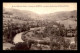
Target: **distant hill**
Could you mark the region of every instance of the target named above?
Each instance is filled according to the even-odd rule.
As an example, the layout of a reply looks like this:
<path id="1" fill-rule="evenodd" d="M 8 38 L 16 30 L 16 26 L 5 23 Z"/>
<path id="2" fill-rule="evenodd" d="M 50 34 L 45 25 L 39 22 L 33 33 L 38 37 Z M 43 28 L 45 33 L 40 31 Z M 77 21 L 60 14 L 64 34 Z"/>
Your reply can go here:
<path id="1" fill-rule="evenodd" d="M 14 16 L 26 19 L 27 19 L 31 20 L 29 19 L 37 20 L 43 19 L 43 20 L 47 19 L 45 20 L 60 20 L 73 19 L 75 20 L 77 17 L 77 11 L 76 10 L 72 11 L 67 11 L 63 12 L 65 11 L 61 12 L 57 12 L 48 14 L 39 15 L 31 11 L 20 10 L 16 9 L 9 9 L 3 8 L 3 13 L 9 14 L 13 14 L 10 16 Z"/>
<path id="2" fill-rule="evenodd" d="M 75 10 L 73 11 L 67 11 L 63 12 L 65 11 L 61 12 L 58 12 L 47 14 L 42 15 L 43 18 L 44 16 L 44 19 L 53 20 L 62 20 L 69 19 L 73 18 L 71 19 L 75 18 L 76 20 L 77 16 L 77 11 Z M 73 16 L 73 17 L 72 18 L 72 16 Z"/>
<path id="3" fill-rule="evenodd" d="M 42 23 L 42 20 L 47 21 L 55 21 L 55 22 L 63 24 L 67 27 L 70 25 L 74 26 L 73 27 L 77 26 L 77 10 L 71 11 L 65 11 L 52 13 L 48 14 L 44 14 L 40 15 L 35 13 L 31 11 L 20 10 L 16 9 L 11 9 L 3 8 L 3 16 L 4 20 L 12 19 L 16 22 L 18 22 L 18 23 L 23 21 L 24 22 L 29 21 L 33 21 L 40 20 Z"/>
<path id="4" fill-rule="evenodd" d="M 55 21 L 59 23 L 64 24 L 67 28 L 70 24 L 74 29 L 76 25 L 77 27 L 77 11 L 75 10 L 73 11 L 67 11 L 63 12 L 65 11 L 61 12 L 58 12 L 47 14 L 41 16 L 46 20 Z"/>
<path id="5" fill-rule="evenodd" d="M 4 7 L 3 12 L 3 14 L 10 16 L 9 15 L 12 17 L 15 17 L 29 21 L 34 19 L 34 18 L 38 17 L 37 14 L 30 11 L 21 10 L 15 9 L 5 9 Z"/>

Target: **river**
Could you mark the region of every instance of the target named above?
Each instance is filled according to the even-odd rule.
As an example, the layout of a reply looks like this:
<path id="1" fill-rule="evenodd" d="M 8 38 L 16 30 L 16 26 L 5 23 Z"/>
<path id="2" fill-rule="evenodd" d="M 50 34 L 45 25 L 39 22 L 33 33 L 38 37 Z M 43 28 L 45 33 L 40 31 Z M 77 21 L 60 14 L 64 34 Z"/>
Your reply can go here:
<path id="1" fill-rule="evenodd" d="M 21 38 L 23 32 L 16 34 L 13 40 L 14 44 L 18 43 L 19 42 L 24 42 Z"/>
<path id="2" fill-rule="evenodd" d="M 18 43 L 19 42 L 25 42 L 21 39 L 22 33 L 23 33 L 25 32 L 21 32 L 17 34 L 16 34 L 14 38 L 13 39 L 14 44 Z M 75 40 L 74 42 L 75 37 L 64 37 L 65 39 L 69 39 L 71 43 L 75 43 Z M 36 39 L 38 42 L 38 39 L 37 38 L 33 38 Z M 30 34 L 31 34 L 31 33 L 30 32 Z M 29 38 L 29 37 L 28 36 L 28 38 Z M 31 37 L 31 39 L 32 39 L 32 38 Z"/>

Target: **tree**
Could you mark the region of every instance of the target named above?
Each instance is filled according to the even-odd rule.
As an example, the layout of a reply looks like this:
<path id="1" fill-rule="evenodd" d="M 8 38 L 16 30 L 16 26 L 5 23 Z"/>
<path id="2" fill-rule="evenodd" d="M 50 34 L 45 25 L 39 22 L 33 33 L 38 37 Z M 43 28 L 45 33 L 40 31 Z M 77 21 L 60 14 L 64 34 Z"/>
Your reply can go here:
<path id="1" fill-rule="evenodd" d="M 70 47 L 71 50 L 73 50 L 77 49 L 77 44 L 71 44 Z"/>
<path id="2" fill-rule="evenodd" d="M 64 50 L 69 49 L 70 44 L 70 40 L 66 40 L 65 42 L 64 40 L 63 48 L 64 46 Z"/>
<path id="3" fill-rule="evenodd" d="M 28 43 L 26 42 L 20 42 L 15 45 L 16 46 L 9 48 L 12 50 L 30 50 L 32 44 L 31 41 L 28 41 Z"/>

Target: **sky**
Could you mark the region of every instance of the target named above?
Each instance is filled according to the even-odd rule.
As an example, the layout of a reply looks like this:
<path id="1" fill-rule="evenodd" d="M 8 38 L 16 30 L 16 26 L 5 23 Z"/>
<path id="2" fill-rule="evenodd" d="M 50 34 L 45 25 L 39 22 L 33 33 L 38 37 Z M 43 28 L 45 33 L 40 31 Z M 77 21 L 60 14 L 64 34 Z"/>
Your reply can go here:
<path id="1" fill-rule="evenodd" d="M 70 11 L 77 10 L 77 3 L 3 3 L 3 7 L 6 8 L 12 8 L 22 10 L 27 10 L 32 11 L 39 14 L 45 14 L 57 12 L 62 11 Z"/>

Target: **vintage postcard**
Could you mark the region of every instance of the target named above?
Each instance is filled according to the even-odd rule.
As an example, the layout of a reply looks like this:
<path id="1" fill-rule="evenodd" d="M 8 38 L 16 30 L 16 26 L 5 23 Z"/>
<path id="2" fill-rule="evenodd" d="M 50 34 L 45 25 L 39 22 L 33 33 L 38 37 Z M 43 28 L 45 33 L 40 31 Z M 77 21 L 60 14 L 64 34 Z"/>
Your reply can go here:
<path id="1" fill-rule="evenodd" d="M 77 50 L 77 3 L 13 3 L 3 2 L 3 50 Z"/>

